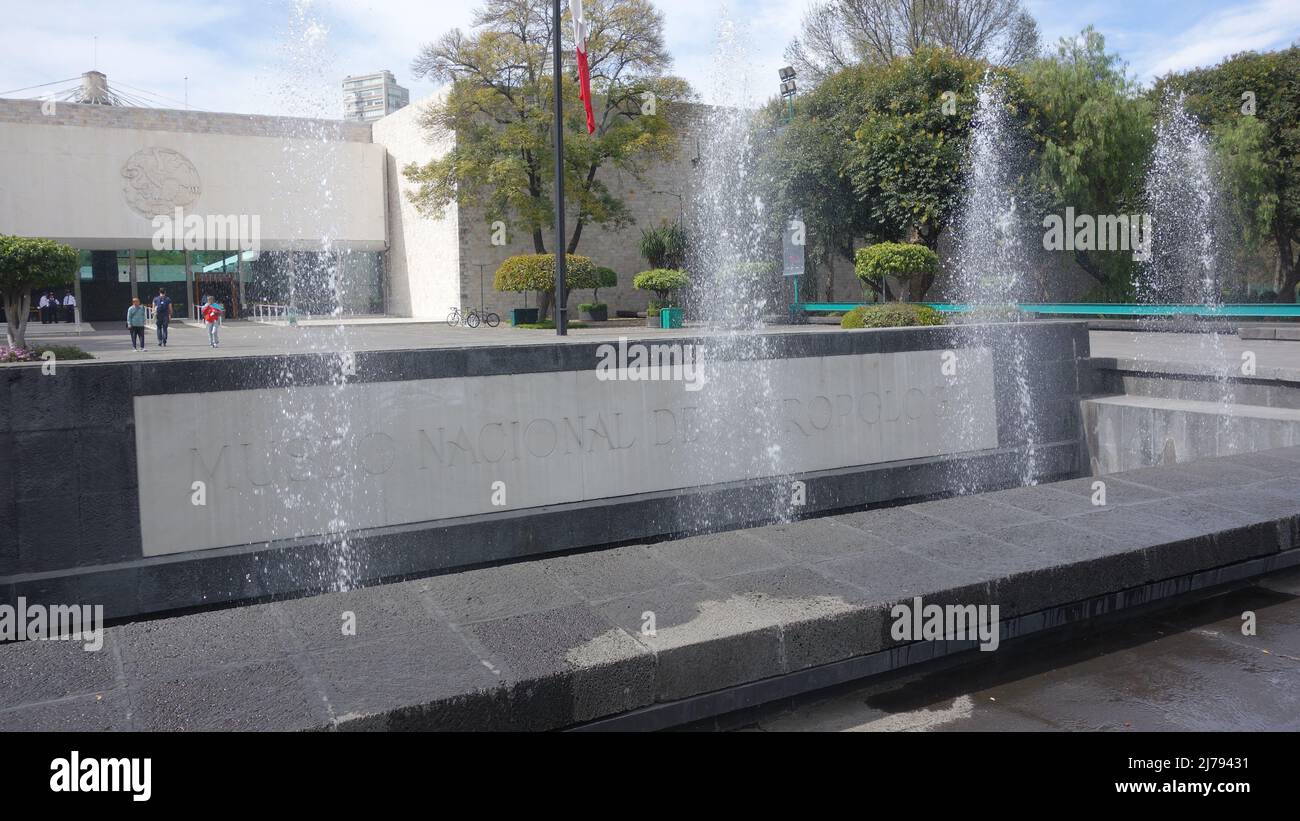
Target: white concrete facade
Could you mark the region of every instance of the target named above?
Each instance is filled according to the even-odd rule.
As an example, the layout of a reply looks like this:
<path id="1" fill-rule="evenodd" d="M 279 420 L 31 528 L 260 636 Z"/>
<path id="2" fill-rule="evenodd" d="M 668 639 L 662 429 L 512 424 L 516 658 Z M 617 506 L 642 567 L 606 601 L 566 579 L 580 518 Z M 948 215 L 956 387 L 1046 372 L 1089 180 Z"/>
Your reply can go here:
<path id="1" fill-rule="evenodd" d="M 369 127 L 319 121 L 60 103 L 48 109 L 39 101 L 0 100 L 0 232 L 51 238 L 85 250 L 151 249 L 155 231 L 153 214 L 172 215 L 175 206 L 189 214 L 257 216 L 261 246 L 264 250 L 319 250 L 326 235 L 339 246 L 362 251 L 383 251 L 387 246 L 384 150 L 369 141 Z"/>
<path id="2" fill-rule="evenodd" d="M 460 275 L 459 208 L 453 202 L 439 219 L 421 217 L 407 195 L 414 186 L 405 180 L 401 170 L 411 163 L 423 164 L 445 155 L 454 143 L 449 138 L 435 143 L 428 141 L 418 123 L 425 104 L 405 107 L 373 124 L 373 140 L 385 150 L 386 195 L 390 229 L 388 251 L 386 255 L 388 314 L 430 319 L 445 319 L 452 308 L 462 306 L 459 283 Z"/>
<path id="3" fill-rule="evenodd" d="M 59 103 L 51 108 L 36 100 L 0 100 L 0 232 L 52 238 L 82 250 L 149 250 L 153 245 L 153 215 L 182 206 L 189 215 L 257 215 L 262 250 L 322 250 L 326 237 L 334 249 L 384 252 L 385 314 L 443 320 L 452 309 L 483 305 L 504 315 L 510 308 L 536 304 L 534 295 L 494 292 L 491 278 L 505 257 L 534 251 L 531 235 L 511 230 L 504 245 L 492 244 L 492 229 L 484 215 L 453 202 L 438 219 L 421 216 L 409 200 L 403 168 L 444 155 L 454 143 L 454 136 L 432 141 L 420 124 L 421 116 L 445 91 L 370 123 Z M 630 287 L 633 275 L 648 266 L 637 251 L 641 228 L 679 219 L 689 198 L 694 141 L 684 129 L 678 158 L 648 167 L 640 177 L 603 168 L 599 177 L 632 209 L 636 223 L 618 232 L 586 225 L 577 252 L 619 272 L 619 286 L 599 292 L 612 309 L 644 309 L 649 296 Z M 592 293 L 586 290 L 571 293 L 572 317 Z M 683 106 L 679 122 L 688 124 L 691 106 Z M 553 252 L 554 236 L 547 234 L 546 248 Z"/>

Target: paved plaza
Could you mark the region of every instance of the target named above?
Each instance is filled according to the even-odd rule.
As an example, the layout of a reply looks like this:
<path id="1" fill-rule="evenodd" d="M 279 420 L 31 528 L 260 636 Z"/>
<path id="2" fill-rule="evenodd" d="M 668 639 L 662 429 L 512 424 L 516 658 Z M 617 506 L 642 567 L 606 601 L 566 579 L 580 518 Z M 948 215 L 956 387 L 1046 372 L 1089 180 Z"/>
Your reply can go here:
<path id="1" fill-rule="evenodd" d="M 698 724 L 688 728 L 786 732 L 871 732 L 1104 731 L 1127 732 L 1176 731 L 1300 731 L 1300 569 L 1270 574 L 1241 587 L 1095 631 L 1077 631 L 1010 649 L 995 659 L 974 658 L 955 676 L 952 661 L 934 663 L 866 684 L 857 684 Z M 1261 625 L 1257 636 L 1242 635 L 1242 614 L 1255 613 Z"/>
<path id="2" fill-rule="evenodd" d="M 643 319 L 612 321 L 598 327 L 572 328 L 567 338 L 557 336 L 553 330 L 517 329 L 505 323 L 495 328 L 452 327 L 443 322 L 366 318 L 337 323 L 329 320 L 313 320 L 295 325 L 232 321 L 222 327 L 220 349 L 209 348 L 206 331 L 200 323 L 190 320 L 173 323 L 168 348 L 158 348 L 152 327 L 148 328 L 146 353 L 132 352 L 127 331 L 107 328 L 104 323 L 85 325 L 79 335 L 71 325 L 28 326 L 31 343 L 76 345 L 102 361 L 135 361 L 139 359 L 181 359 L 340 351 L 397 350 L 605 341 L 629 338 L 708 336 L 711 332 L 698 327 L 669 330 L 647 327 Z M 1095 358 L 1115 358 L 1143 368 L 1179 364 L 1189 372 L 1208 369 L 1215 362 L 1240 363 L 1243 351 L 1255 354 L 1257 368 L 1300 381 L 1300 342 L 1262 339 L 1242 340 L 1235 336 L 1156 332 L 1094 330 L 1090 332 L 1091 355 Z M 764 333 L 840 332 L 838 325 L 810 324 L 797 326 L 769 326 Z"/>

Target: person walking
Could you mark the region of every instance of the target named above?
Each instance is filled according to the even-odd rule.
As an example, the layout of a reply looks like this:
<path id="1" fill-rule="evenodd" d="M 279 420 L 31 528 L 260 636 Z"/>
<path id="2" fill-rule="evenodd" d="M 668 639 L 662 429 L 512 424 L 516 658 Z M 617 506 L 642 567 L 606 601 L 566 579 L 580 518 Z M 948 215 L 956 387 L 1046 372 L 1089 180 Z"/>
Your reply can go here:
<path id="1" fill-rule="evenodd" d="M 69 323 L 75 323 L 76 319 L 76 299 L 71 289 L 67 290 L 62 301 L 63 308 L 65 316 L 65 321 Z"/>
<path id="2" fill-rule="evenodd" d="M 214 296 L 208 295 L 200 313 L 207 328 L 211 347 L 219 348 L 219 332 L 224 312 L 224 308 L 220 303 L 216 302 Z"/>
<path id="3" fill-rule="evenodd" d="M 153 300 L 153 306 L 156 325 L 157 340 L 160 347 L 166 347 L 168 342 L 168 333 L 171 314 L 172 302 L 166 293 L 165 288 L 160 288 L 158 294 Z"/>
<path id="4" fill-rule="evenodd" d="M 138 350 L 143 352 L 145 348 L 145 330 L 147 313 L 145 307 L 141 304 L 140 299 L 137 297 L 132 299 L 132 303 L 127 312 L 127 326 L 130 333 L 133 350 L 137 350 L 137 339 L 138 341 Z"/>

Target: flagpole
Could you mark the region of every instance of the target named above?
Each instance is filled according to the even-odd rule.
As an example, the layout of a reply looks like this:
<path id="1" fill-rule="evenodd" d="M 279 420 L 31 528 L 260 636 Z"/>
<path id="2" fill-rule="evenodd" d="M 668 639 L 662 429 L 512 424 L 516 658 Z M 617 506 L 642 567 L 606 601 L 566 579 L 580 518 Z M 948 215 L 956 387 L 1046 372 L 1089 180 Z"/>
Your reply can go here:
<path id="1" fill-rule="evenodd" d="M 567 336 L 567 311 L 565 307 L 566 276 L 564 162 L 563 145 L 562 86 L 562 59 L 561 55 L 562 41 L 562 0 L 554 0 L 554 50 L 553 54 L 555 135 L 554 143 L 555 157 L 555 290 L 554 296 L 555 308 L 555 325 L 557 336 Z"/>

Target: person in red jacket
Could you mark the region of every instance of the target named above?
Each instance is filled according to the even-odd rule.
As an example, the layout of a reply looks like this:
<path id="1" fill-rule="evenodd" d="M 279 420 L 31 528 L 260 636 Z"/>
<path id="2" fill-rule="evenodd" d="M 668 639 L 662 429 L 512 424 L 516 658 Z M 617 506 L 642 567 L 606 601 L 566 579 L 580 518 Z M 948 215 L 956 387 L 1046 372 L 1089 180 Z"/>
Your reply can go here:
<path id="1" fill-rule="evenodd" d="M 223 306 L 215 300 L 213 296 L 209 295 L 201 309 L 201 315 L 207 328 L 211 347 L 215 348 L 219 347 L 219 331 L 224 312 Z"/>

